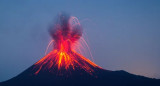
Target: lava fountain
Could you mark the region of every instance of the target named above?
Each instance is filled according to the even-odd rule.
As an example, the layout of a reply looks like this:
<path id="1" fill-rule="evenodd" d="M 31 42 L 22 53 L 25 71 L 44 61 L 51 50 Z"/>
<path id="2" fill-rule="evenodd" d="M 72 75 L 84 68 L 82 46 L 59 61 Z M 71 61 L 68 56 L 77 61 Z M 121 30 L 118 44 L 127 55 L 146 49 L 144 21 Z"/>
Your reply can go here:
<path id="1" fill-rule="evenodd" d="M 79 69 L 83 70 L 91 74 L 94 72 L 93 68 L 100 68 L 100 67 L 91 61 L 75 51 L 73 48 L 74 46 L 75 50 L 77 48 L 80 49 L 77 47 L 75 48 L 75 44 L 78 44 L 82 46 L 80 47 L 84 47 L 79 43 L 77 43 L 80 38 L 82 39 L 82 42 L 88 46 L 86 43 L 86 42 L 82 37 L 82 27 L 80 24 L 80 23 L 76 17 L 70 16 L 66 14 L 59 14 L 57 20 L 55 23 L 52 28 L 49 29 L 49 32 L 53 39 L 49 44 L 47 48 L 48 48 L 51 43 L 54 43 L 54 49 L 49 53 L 37 62 L 33 65 L 35 65 L 34 69 L 35 71 L 36 69 L 35 74 L 37 74 L 44 71 L 48 71 L 52 73 L 64 71 L 73 71 Z"/>

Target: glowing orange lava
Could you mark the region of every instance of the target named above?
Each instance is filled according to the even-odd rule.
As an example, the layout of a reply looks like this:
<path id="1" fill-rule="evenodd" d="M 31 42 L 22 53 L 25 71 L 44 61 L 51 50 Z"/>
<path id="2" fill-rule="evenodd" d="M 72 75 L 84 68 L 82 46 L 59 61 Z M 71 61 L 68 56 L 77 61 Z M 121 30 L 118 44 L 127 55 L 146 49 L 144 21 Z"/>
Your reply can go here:
<path id="1" fill-rule="evenodd" d="M 40 68 L 36 71 L 35 75 L 36 73 L 37 75 L 42 68 L 45 70 L 52 71 L 52 69 L 58 68 L 57 69 L 59 70 L 64 69 L 68 70 L 70 68 L 74 69 L 73 70 L 77 67 L 81 67 L 83 69 L 87 72 L 89 73 L 94 72 L 92 69 L 92 67 L 96 67 L 101 68 L 94 63 L 88 59 L 81 55 L 77 53 L 73 50 L 71 50 L 70 51 L 68 42 L 70 41 L 66 41 L 62 42 L 59 46 L 61 48 L 55 49 L 49 53 L 44 57 L 36 63 L 34 64 L 38 67 Z"/>
<path id="2" fill-rule="evenodd" d="M 72 26 L 69 23 L 68 25 L 68 21 L 72 21 L 68 19 L 67 24 L 63 23 L 64 21 L 64 18 L 63 19 L 63 21 L 61 18 L 59 21 L 61 20 L 61 23 L 56 24 L 55 28 L 56 28 L 51 35 L 53 36 L 54 40 L 51 41 L 47 47 L 47 49 L 45 53 L 46 54 L 48 49 L 52 42 L 53 44 L 54 42 L 54 49 L 44 57 L 42 59 L 35 63 L 36 70 L 35 74 L 37 74 L 42 71 L 47 71 L 52 72 L 64 70 L 73 70 L 73 71 L 79 68 L 91 74 L 93 72 L 94 72 L 93 68 L 101 68 L 94 63 L 88 59 L 76 52 L 73 48 L 75 44 L 78 44 L 80 46 L 75 48 L 80 50 L 79 47 L 83 47 L 83 46 L 80 42 L 76 41 L 81 37 L 81 39 L 82 43 L 86 45 L 88 48 L 88 46 L 85 40 L 81 36 L 82 32 L 78 29 L 81 29 L 80 24 L 77 18 L 76 17 L 72 17 L 69 19 L 72 19 L 77 22 L 78 28 L 76 25 Z M 62 17 L 65 17 L 66 16 L 62 16 Z M 64 24 L 61 24 L 62 23 Z"/>

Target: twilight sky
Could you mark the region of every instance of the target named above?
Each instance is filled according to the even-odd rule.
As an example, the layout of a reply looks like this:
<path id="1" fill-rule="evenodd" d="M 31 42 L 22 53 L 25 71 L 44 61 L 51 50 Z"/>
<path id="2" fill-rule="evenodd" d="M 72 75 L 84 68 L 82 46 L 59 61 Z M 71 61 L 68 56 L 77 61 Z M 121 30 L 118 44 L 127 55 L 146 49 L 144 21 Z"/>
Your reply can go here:
<path id="1" fill-rule="evenodd" d="M 67 12 L 79 19 L 81 23 L 89 41 L 89 45 L 95 61 L 95 63 L 104 68 L 110 70 L 124 70 L 131 73 L 145 76 L 155 78 L 160 78 L 160 0 L 98 0 L 87 0 L 89 1 L 83 0 L 76 1 L 74 0 L 14 0 L 0 0 L 0 82 L 7 80 L 17 75 L 32 65 L 37 61 L 44 56 L 44 53 L 47 45 L 51 38 L 49 37 L 48 29 L 52 24 L 56 15 L 60 12 L 63 11 Z"/>

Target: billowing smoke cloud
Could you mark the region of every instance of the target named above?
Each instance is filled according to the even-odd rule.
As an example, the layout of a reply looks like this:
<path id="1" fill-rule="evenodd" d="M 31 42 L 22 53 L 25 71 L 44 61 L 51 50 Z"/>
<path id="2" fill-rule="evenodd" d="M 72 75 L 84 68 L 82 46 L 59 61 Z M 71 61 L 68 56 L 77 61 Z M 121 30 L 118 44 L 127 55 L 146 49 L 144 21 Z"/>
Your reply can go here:
<path id="1" fill-rule="evenodd" d="M 69 15 L 70 14 L 64 13 L 60 13 L 57 17 L 55 24 L 54 23 L 53 27 L 50 28 L 49 31 L 50 34 L 55 41 L 62 40 L 71 40 L 69 41 L 73 42 L 79 39 L 82 35 L 82 28 L 77 18 Z"/>

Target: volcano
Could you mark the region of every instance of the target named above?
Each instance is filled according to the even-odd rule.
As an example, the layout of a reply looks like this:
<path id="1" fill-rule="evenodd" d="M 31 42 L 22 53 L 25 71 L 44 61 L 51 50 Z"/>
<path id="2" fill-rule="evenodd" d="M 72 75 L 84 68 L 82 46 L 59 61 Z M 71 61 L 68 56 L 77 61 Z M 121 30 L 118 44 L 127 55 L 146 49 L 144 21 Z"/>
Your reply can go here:
<path id="1" fill-rule="evenodd" d="M 9 80 L 0 83 L 0 86 L 160 86 L 160 80 L 145 77 L 131 74 L 127 72 L 120 70 L 122 71 L 114 71 L 106 70 L 97 65 L 93 62 L 91 61 L 87 58 L 83 56 L 75 50 L 73 49 L 79 49 L 79 47 L 75 47 L 75 44 L 81 39 L 84 44 L 86 44 L 85 40 L 82 37 L 82 28 L 77 18 L 66 14 L 59 14 L 57 20 L 53 26 L 49 30 L 49 32 L 53 39 L 49 44 L 54 43 L 53 45 L 54 47 L 52 51 L 51 51 L 45 56 L 26 70 L 17 76 Z M 81 43 L 78 45 L 82 47 Z"/>

